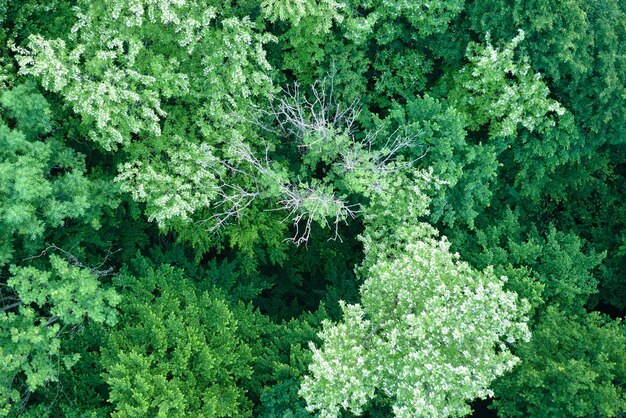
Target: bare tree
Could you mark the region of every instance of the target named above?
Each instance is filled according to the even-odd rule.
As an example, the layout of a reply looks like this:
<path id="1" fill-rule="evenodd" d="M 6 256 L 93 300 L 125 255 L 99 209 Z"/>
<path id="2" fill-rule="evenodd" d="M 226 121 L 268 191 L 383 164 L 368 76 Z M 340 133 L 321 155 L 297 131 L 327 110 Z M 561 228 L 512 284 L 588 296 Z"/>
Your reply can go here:
<path id="1" fill-rule="evenodd" d="M 208 218 L 197 222 L 199 224 L 210 224 L 210 231 L 214 232 L 224 226 L 232 219 L 239 219 L 247 208 L 264 195 L 261 181 L 276 180 L 276 173 L 271 169 L 270 164 L 269 152 L 270 146 L 266 144 L 264 155 L 262 159 L 257 158 L 250 148 L 242 142 L 237 141 L 230 144 L 230 152 L 234 155 L 230 158 L 237 161 L 230 161 L 225 158 L 220 161 L 225 174 L 218 170 L 214 172 L 219 181 L 217 188 L 217 194 L 219 198 L 211 207 L 217 211 Z M 236 182 L 234 177 L 238 175 L 246 179 L 253 185 L 249 188 L 245 188 Z"/>
<path id="2" fill-rule="evenodd" d="M 311 231 L 312 222 L 317 221 L 321 226 L 330 228 L 334 230 L 334 236 L 330 238 L 332 240 L 341 239 L 339 235 L 339 226 L 341 222 L 347 223 L 349 219 L 354 219 L 360 210 L 358 205 L 348 205 L 343 200 L 338 198 L 333 194 L 325 193 L 319 188 L 313 188 L 308 186 L 303 188 L 299 188 L 289 184 L 282 187 L 283 198 L 279 201 L 280 209 L 289 212 L 285 220 L 290 219 L 293 223 L 295 227 L 295 232 L 293 236 L 287 239 L 297 245 L 308 242 Z"/>
<path id="3" fill-rule="evenodd" d="M 332 166 L 336 173 L 343 175 L 355 172 L 365 174 L 372 179 L 371 189 L 380 193 L 384 192 L 383 179 L 400 171 L 411 168 L 427 151 L 420 152 L 418 158 L 408 159 L 403 156 L 409 148 L 422 147 L 417 141 L 422 132 L 410 133 L 400 127 L 389 135 L 382 124 L 377 130 L 369 132 L 360 140 L 355 137 L 356 121 L 361 110 L 358 99 L 344 106 L 335 99 L 335 72 L 333 68 L 326 78 L 314 82 L 309 94 L 305 94 L 297 83 L 290 87 L 284 88 L 280 97 L 275 97 L 270 112 L 264 112 L 273 118 L 284 136 L 293 139 L 305 153 L 320 153 L 319 159 L 332 159 Z M 296 184 L 278 171 L 270 157 L 271 146 L 266 143 L 259 156 L 244 141 L 235 141 L 229 144 L 228 153 L 230 158 L 220 160 L 225 174 L 215 173 L 220 182 L 217 194 L 219 198 L 211 207 L 217 211 L 210 217 L 198 222 L 211 224 L 210 230 L 215 231 L 234 219 L 238 218 L 259 199 L 269 199 L 275 202 L 270 210 L 287 212 L 283 221 L 291 221 L 295 229 L 294 235 L 287 239 L 297 245 L 308 242 L 314 222 L 335 232 L 331 239 L 339 239 L 339 225 L 356 217 L 361 210 L 360 204 L 350 204 L 339 197 L 330 183 L 311 181 Z M 331 145 L 332 154 L 323 154 L 325 145 Z M 246 179 L 243 183 L 236 180 L 236 176 Z M 267 131 L 272 131 L 271 127 L 263 127 Z"/>
<path id="4" fill-rule="evenodd" d="M 360 102 L 356 99 L 345 107 L 336 101 L 334 88 L 335 84 L 335 72 L 334 67 L 327 77 L 315 82 L 311 88 L 311 99 L 302 93 L 300 86 L 297 82 L 291 87 L 283 88 L 281 97 L 275 98 L 276 103 L 272 105 L 272 113 L 282 132 L 286 135 L 291 135 L 300 140 L 311 133 L 317 133 L 320 140 L 327 140 L 332 135 L 339 131 L 349 136 L 353 134 L 354 124 L 360 112 Z"/>
<path id="5" fill-rule="evenodd" d="M 296 185 L 284 178 L 273 168 L 269 154 L 270 147 L 267 143 L 261 159 L 243 142 L 231 143 L 230 150 L 234 163 L 223 159 L 222 163 L 226 169 L 226 175 L 219 175 L 220 182 L 218 196 L 220 197 L 212 207 L 217 210 L 211 217 L 198 222 L 211 224 L 210 230 L 215 231 L 225 225 L 232 219 L 237 219 L 258 199 L 273 199 L 277 205 L 269 210 L 288 212 L 284 220 L 294 223 L 295 235 L 287 239 L 297 245 L 307 242 L 311 234 L 312 223 L 316 222 L 322 226 L 334 229 L 333 239 L 340 238 L 338 231 L 340 223 L 356 217 L 357 205 L 349 205 L 333 193 L 325 190 L 320 186 L 312 185 Z M 248 179 L 249 188 L 245 188 L 235 182 L 234 173 Z M 273 195 L 268 189 L 276 191 Z"/>

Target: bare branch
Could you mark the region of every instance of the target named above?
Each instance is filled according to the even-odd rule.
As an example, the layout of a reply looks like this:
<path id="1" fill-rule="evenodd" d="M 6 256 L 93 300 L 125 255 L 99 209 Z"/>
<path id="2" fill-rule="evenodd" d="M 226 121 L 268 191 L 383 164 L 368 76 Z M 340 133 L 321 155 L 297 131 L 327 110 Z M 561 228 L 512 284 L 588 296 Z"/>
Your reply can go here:
<path id="1" fill-rule="evenodd" d="M 376 130 L 367 133 L 363 139 L 356 139 L 354 135 L 355 124 L 360 112 L 360 104 L 357 99 L 347 105 L 342 105 L 335 97 L 335 71 L 334 66 L 326 77 L 313 83 L 309 93 L 305 94 L 298 83 L 285 87 L 280 97 L 274 97 L 270 104 L 270 111 L 260 112 L 265 116 L 273 116 L 279 130 L 285 137 L 294 139 L 302 151 L 311 153 L 321 160 L 330 161 L 336 174 L 352 172 L 372 173 L 370 188 L 381 193 L 385 191 L 385 177 L 401 171 L 411 169 L 414 163 L 425 155 L 427 150 L 414 160 L 407 160 L 405 151 L 420 146 L 417 140 L 422 131 L 410 133 L 399 128 L 390 134 L 384 134 L 385 126 L 381 124 Z M 355 218 L 361 209 L 359 204 L 350 205 L 335 195 L 336 191 L 329 183 L 327 191 L 323 186 L 298 185 L 283 177 L 275 169 L 270 158 L 270 145 L 265 143 L 265 149 L 257 156 L 249 146 L 240 140 L 229 144 L 230 157 L 220 161 L 227 174 L 215 173 L 221 183 L 217 186 L 217 201 L 212 204 L 213 215 L 197 223 L 210 224 L 210 230 L 215 231 L 233 220 L 240 219 L 248 208 L 260 199 L 270 199 L 278 203 L 270 211 L 282 211 L 286 213 L 283 222 L 289 221 L 294 225 L 295 234 L 287 240 L 297 245 L 308 242 L 314 221 L 324 228 L 334 229 L 334 235 L 330 239 L 341 239 L 338 232 L 340 223 Z M 240 175 L 246 179 L 247 186 L 240 186 L 232 176 Z M 267 132 L 272 129 L 262 126 Z"/>
<path id="2" fill-rule="evenodd" d="M 347 205 L 343 200 L 338 198 L 333 194 L 325 194 L 321 190 L 309 187 L 299 188 L 290 184 L 284 186 L 282 189 L 283 198 L 279 202 L 280 207 L 274 210 L 282 210 L 288 212 L 287 216 L 283 221 L 291 220 L 295 228 L 295 234 L 286 240 L 292 242 L 296 245 L 307 243 L 310 236 L 313 221 L 317 222 L 323 227 L 327 227 L 334 230 L 334 236 L 330 238 L 331 240 L 340 239 L 338 232 L 340 222 L 344 222 L 347 224 L 348 219 L 354 219 L 359 211 L 357 205 Z M 330 218 L 335 220 L 330 222 L 326 219 Z"/>
<path id="3" fill-rule="evenodd" d="M 39 258 L 45 255 L 50 251 L 57 251 L 64 255 L 68 262 L 72 265 L 79 268 L 88 270 L 97 277 L 110 276 L 116 274 L 113 267 L 102 269 L 112 255 L 118 253 L 122 249 L 118 249 L 112 252 L 110 246 L 107 250 L 104 258 L 100 264 L 94 267 L 87 266 L 83 263 L 73 254 L 53 244 L 51 244 L 43 250 L 37 255 L 25 258 L 21 261 L 30 261 L 34 259 Z"/>
<path id="4" fill-rule="evenodd" d="M 305 137 L 313 133 L 318 135 L 320 140 L 327 140 L 334 132 L 341 132 L 349 136 L 353 135 L 353 126 L 360 112 L 360 102 L 356 100 L 344 107 L 335 100 L 334 94 L 335 72 L 333 68 L 328 76 L 321 80 L 316 81 L 311 88 L 311 99 L 301 92 L 298 82 L 291 87 L 287 87 L 282 90 L 282 97 L 274 98 L 276 103 L 272 103 L 272 113 L 284 135 L 295 137 L 297 141 L 302 142 Z M 300 147 L 313 145 L 300 143 Z"/>

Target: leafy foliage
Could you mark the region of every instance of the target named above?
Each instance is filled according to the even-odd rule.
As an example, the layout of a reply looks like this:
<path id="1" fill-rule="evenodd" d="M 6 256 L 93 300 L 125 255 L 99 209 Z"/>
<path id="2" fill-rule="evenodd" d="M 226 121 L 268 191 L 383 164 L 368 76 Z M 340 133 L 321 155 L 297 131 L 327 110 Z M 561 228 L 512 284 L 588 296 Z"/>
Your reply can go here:
<path id="1" fill-rule="evenodd" d="M 146 266 L 138 279 L 125 273 L 115 280 L 124 295 L 120 305 L 120 325 L 109 337 L 103 353 L 104 377 L 110 391 L 109 400 L 115 407 L 113 415 L 121 417 L 142 415 L 189 416 L 215 417 L 248 415 L 250 407 L 238 382 L 250 378 L 252 356 L 249 348 L 237 335 L 237 321 L 223 299 L 217 293 L 199 290 L 178 270 L 165 266 L 155 270 Z"/>
<path id="2" fill-rule="evenodd" d="M 267 90 L 267 78 L 262 71 L 267 68 L 261 46 L 268 38 L 255 36 L 249 19 L 221 18 L 220 28 L 215 29 L 213 24 L 218 15 L 215 9 L 193 2 L 168 1 L 157 5 L 149 1 L 132 3 L 114 2 L 103 5 L 86 1 L 79 5 L 78 20 L 71 30 L 71 45 L 61 39 L 48 40 L 35 34 L 29 38 L 29 49 L 19 49 L 22 73 L 40 77 L 45 88 L 62 94 L 91 129 L 90 136 L 107 150 L 129 142 L 132 135 L 159 136 L 162 131 L 160 122 L 168 113 L 162 106 L 164 101 L 185 102 L 186 96 L 207 102 L 207 108 L 213 108 L 215 115 L 224 117 L 224 105 L 234 105 L 247 97 Z M 214 72 L 221 75 L 207 79 L 206 75 Z M 163 52 L 170 58 L 165 61 Z"/>
<path id="3" fill-rule="evenodd" d="M 307 401 L 310 410 L 320 409 L 322 416 L 336 416 L 342 408 L 360 415 L 364 406 L 378 391 L 391 399 L 395 416 L 445 416 L 466 414 L 470 411 L 466 401 L 489 394 L 488 386 L 494 378 L 511 369 L 518 359 L 512 355 L 507 345 L 530 337 L 524 318 L 525 305 L 518 307 L 515 293 L 502 291 L 502 281 L 490 271 L 479 273 L 450 253 L 448 243 L 431 238 L 420 228 L 407 226 L 397 236 L 404 245 L 385 254 L 376 254 L 379 261 L 368 269 L 368 275 L 361 289 L 362 305 L 342 305 L 345 321 L 339 324 L 326 323 L 319 337 L 325 342 L 320 350 L 312 345 L 313 361 L 310 367 L 311 375 L 305 379 L 300 393 Z"/>
<path id="4" fill-rule="evenodd" d="M 546 116 L 553 112 L 557 114 L 564 114 L 564 109 L 556 102 L 547 98 L 549 90 L 541 81 L 541 76 L 537 73 L 533 74 L 527 61 L 520 64 L 515 63 L 513 59 L 514 50 L 524 38 L 524 32 L 520 31 L 518 35 L 502 49 L 494 48 L 487 36 L 487 45 L 483 47 L 475 44 L 470 44 L 468 51 L 469 66 L 463 68 L 457 82 L 464 91 L 460 92 L 451 92 L 452 99 L 457 107 L 469 116 L 467 120 L 468 129 L 475 130 L 489 121 L 489 138 L 494 139 L 498 137 L 513 137 L 517 132 L 518 124 L 530 131 L 543 130 L 550 122 Z"/>
<path id="5" fill-rule="evenodd" d="M 494 389 L 500 399 L 494 403 L 499 415 L 504 417 L 521 416 L 561 416 L 586 417 L 595 415 L 617 416 L 625 410 L 625 395 L 622 387 L 626 374 L 626 359 L 623 348 L 626 343 L 623 324 L 619 321 L 612 321 L 598 313 L 584 314 L 580 317 L 570 316 L 550 306 L 533 332 L 533 340 L 519 346 L 519 355 L 524 359 L 513 373 L 495 384 Z"/>
<path id="6" fill-rule="evenodd" d="M 120 301 L 119 295 L 112 289 L 103 288 L 96 277 L 91 271 L 71 265 L 60 257 L 53 255 L 50 258 L 50 271 L 44 271 L 31 267 L 13 267 L 11 271 L 13 276 L 7 280 L 7 286 L 11 293 L 4 294 L 2 298 L 5 305 L 0 314 L 0 347 L 2 371 L 0 375 L 0 412 L 5 416 L 13 409 L 19 410 L 32 392 L 46 388 L 49 383 L 58 381 L 61 368 L 70 368 L 79 360 L 78 353 L 65 353 L 62 349 L 62 334 L 77 332 L 86 320 L 101 324 L 114 325 L 117 321 L 115 307 Z"/>
<path id="7" fill-rule="evenodd" d="M 81 221 L 98 228 L 98 208 L 104 206 L 115 206 L 115 201 L 104 202 L 98 188 L 99 179 L 92 182 L 86 177 L 84 157 L 67 146 L 58 138 L 54 136 L 43 141 L 39 139 L 48 136 L 54 124 L 50 117 L 51 111 L 48 102 L 37 92 L 32 84 L 23 84 L 1 94 L 0 103 L 5 110 L 5 120 L 0 122 L 0 175 L 0 197 L 0 234 L 2 238 L 0 246 L 0 265 L 6 264 L 14 253 L 16 244 L 21 242 L 27 252 L 35 250 L 46 230 L 62 226 L 69 220 Z"/>
<path id="8" fill-rule="evenodd" d="M 458 416 L 470 413 L 472 401 L 481 397 L 502 416 L 622 416 L 624 411 L 625 222 L 624 156 L 626 80 L 624 6 L 619 1 L 491 0 L 394 1 L 386 0 L 110 0 L 0 0 L 0 415 L 32 417 L 221 416 L 304 417 L 313 415 Z"/>

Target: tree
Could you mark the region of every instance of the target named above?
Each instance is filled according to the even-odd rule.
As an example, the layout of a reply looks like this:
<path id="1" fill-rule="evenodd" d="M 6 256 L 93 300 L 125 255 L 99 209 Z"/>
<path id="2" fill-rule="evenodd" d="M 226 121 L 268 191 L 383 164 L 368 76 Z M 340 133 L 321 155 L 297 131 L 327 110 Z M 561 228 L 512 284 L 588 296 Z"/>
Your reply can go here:
<path id="1" fill-rule="evenodd" d="M 252 357 L 250 347 L 242 341 L 238 333 L 238 321 L 222 296 L 216 291 L 199 290 L 180 270 L 165 265 L 155 270 L 144 259 L 134 263 L 139 275 L 135 277 L 127 272 L 114 279 L 123 297 L 120 304 L 120 321 L 118 327 L 110 334 L 103 350 L 104 379 L 109 387 L 109 400 L 114 406 L 113 416 L 120 417 L 144 416 L 209 417 L 249 416 L 251 407 L 241 383 L 251 378 Z"/>
<path id="2" fill-rule="evenodd" d="M 473 269 L 449 251 L 449 244 L 432 236 L 432 231 L 425 227 L 406 225 L 393 236 L 400 243 L 381 252 L 379 246 L 364 251 L 376 260 L 367 270 L 367 276 L 361 288 L 361 304 L 343 305 L 344 320 L 337 324 L 326 321 L 320 336 L 323 342 L 321 349 L 312 344 L 313 360 L 299 392 L 306 400 L 310 411 L 319 410 L 323 417 L 336 417 L 342 408 L 361 415 L 367 402 L 376 396 L 384 396 L 392 404 L 394 413 L 397 417 L 462 415 L 471 412 L 466 402 L 490 395 L 489 386 L 492 380 L 513 368 L 519 359 L 510 352 L 510 345 L 518 341 L 527 341 L 530 335 L 526 325 L 526 304 L 517 300 L 517 294 L 503 290 L 504 279 L 496 277 L 491 269 L 481 272 Z"/>
<path id="3" fill-rule="evenodd" d="M 494 395 L 493 405 L 501 416 L 619 416 L 624 414 L 624 328 L 593 309 L 623 317 L 626 259 L 624 161 L 625 11 L 619 0 L 486 0 L 392 0 L 0 0 L 0 293 L 0 415 L 32 417 L 179 416 L 231 416 L 294 417 L 366 414 L 370 417 L 463 415 L 474 398 Z"/>
<path id="4" fill-rule="evenodd" d="M 548 98 L 549 90 L 542 81 L 540 73 L 533 73 L 526 58 L 519 64 L 514 61 L 514 50 L 524 38 L 524 32 L 520 30 L 518 35 L 502 49 L 492 47 L 489 35 L 486 40 L 486 46 L 471 43 L 468 49 L 469 65 L 463 68 L 460 75 L 455 80 L 460 88 L 459 92 L 450 92 L 450 97 L 456 107 L 468 115 L 467 122 L 469 130 L 475 130 L 489 122 L 489 138 L 493 140 L 499 137 L 515 137 L 519 125 L 530 131 L 541 130 L 554 123 L 549 116 L 553 113 L 561 116 L 565 111 L 557 102 Z"/>
<path id="5" fill-rule="evenodd" d="M 56 255 L 50 255 L 50 270 L 44 271 L 31 267 L 11 267 L 12 276 L 7 280 L 6 289 L 1 289 L 0 298 L 3 304 L 0 314 L 0 415 L 19 414 L 26 405 L 31 394 L 38 390 L 50 389 L 50 384 L 58 381 L 61 370 L 71 368 L 79 359 L 78 353 L 67 353 L 63 348 L 63 340 L 69 334 L 77 334 L 86 321 L 111 326 L 117 322 L 116 308 L 120 298 L 114 290 L 101 285 L 95 271 L 73 265 Z"/>
<path id="6" fill-rule="evenodd" d="M 608 140 L 620 142 L 624 131 L 623 105 L 624 101 L 623 91 L 624 63 L 616 49 L 623 43 L 626 35 L 623 25 L 619 23 L 623 17 L 624 10 L 617 1 L 609 1 L 599 4 L 575 0 L 559 1 L 518 1 L 508 2 L 496 0 L 492 6 L 479 2 L 469 3 L 468 13 L 472 29 L 478 33 L 490 32 L 495 39 L 509 39 L 519 27 L 525 32 L 525 42 L 520 46 L 529 57 L 534 71 L 541 71 L 545 76 L 553 93 L 562 104 L 573 112 L 579 125 L 588 133 L 587 147 L 593 147 Z M 562 14 L 554 13 L 561 10 Z"/>
<path id="7" fill-rule="evenodd" d="M 121 1 L 104 4 L 86 0 L 79 2 L 76 22 L 71 31 L 70 42 L 60 39 L 47 40 L 37 34 L 29 37 L 28 48 L 18 48 L 21 73 L 40 77 L 43 87 L 62 95 L 83 118 L 92 139 L 108 150 L 130 142 L 134 134 L 143 137 L 160 136 L 162 130 L 161 123 L 171 106 L 196 104 L 196 110 L 213 109 L 211 117 L 220 124 L 227 123 L 229 106 L 246 105 L 249 97 L 267 93 L 270 85 L 268 77 L 264 73 L 268 68 L 261 45 L 270 39 L 253 33 L 254 25 L 246 18 L 240 19 L 219 15 L 219 25 L 213 25 L 218 17 L 218 10 L 193 1 L 189 2 L 167 1 L 156 5 L 148 1 L 141 1 L 130 4 Z M 205 102 L 207 107 L 200 106 L 198 101 Z M 215 77 L 205 77 L 209 73 L 214 73 Z M 238 109 L 243 117 L 244 108 Z"/>
<path id="8" fill-rule="evenodd" d="M 101 208 L 106 207 L 115 207 L 118 201 L 113 197 L 115 188 L 108 187 L 108 191 L 103 192 L 103 179 L 91 180 L 86 175 L 84 156 L 65 145 L 60 135 L 50 135 L 54 125 L 49 104 L 32 84 L 21 84 L 3 93 L 0 97 L 0 105 L 4 110 L 4 119 L 0 121 L 0 266 L 6 265 L 17 251 L 26 256 L 35 254 L 44 247 L 43 240 L 47 232 L 62 225 L 71 220 L 83 223 L 97 230 Z"/>
<path id="9" fill-rule="evenodd" d="M 520 344 L 516 349 L 516 354 L 523 360 L 512 373 L 496 381 L 493 386 L 496 397 L 494 404 L 501 417 L 521 417 L 532 416 L 555 417 L 567 416 L 578 417 L 603 416 L 618 416 L 626 411 L 626 393 L 623 388 L 626 381 L 626 336 L 624 327 L 620 320 L 611 320 L 597 313 L 574 315 L 563 312 L 554 307 L 548 307 L 534 331 L 532 341 Z"/>

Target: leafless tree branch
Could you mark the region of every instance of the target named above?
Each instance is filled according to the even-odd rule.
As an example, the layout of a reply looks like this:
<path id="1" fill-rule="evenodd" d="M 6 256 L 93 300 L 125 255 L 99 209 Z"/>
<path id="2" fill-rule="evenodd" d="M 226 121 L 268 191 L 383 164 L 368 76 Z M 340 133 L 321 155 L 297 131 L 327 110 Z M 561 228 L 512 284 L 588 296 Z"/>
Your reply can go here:
<path id="1" fill-rule="evenodd" d="M 47 254 L 51 251 L 56 251 L 64 255 L 68 262 L 72 265 L 79 268 L 88 270 L 97 277 L 116 275 L 115 270 L 112 266 L 105 269 L 101 269 L 114 254 L 118 253 L 122 249 L 117 249 L 112 251 L 111 247 L 109 247 L 101 263 L 94 267 L 86 265 L 82 262 L 73 254 L 53 244 L 51 244 L 43 250 L 37 255 L 25 258 L 21 261 L 30 261 L 34 259 L 39 258 Z"/>

